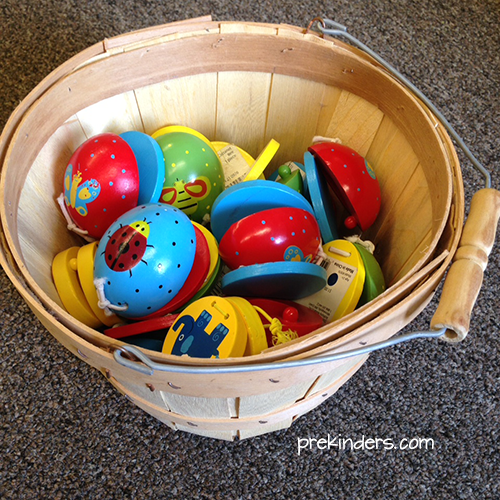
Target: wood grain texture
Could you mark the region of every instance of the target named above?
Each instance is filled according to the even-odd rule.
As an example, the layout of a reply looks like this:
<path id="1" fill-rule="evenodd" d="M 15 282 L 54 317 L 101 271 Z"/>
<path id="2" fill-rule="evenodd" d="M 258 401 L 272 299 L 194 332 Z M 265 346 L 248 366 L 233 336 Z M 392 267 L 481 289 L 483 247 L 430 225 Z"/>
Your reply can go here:
<path id="1" fill-rule="evenodd" d="M 205 73 L 207 74 L 191 75 L 166 81 L 136 89 L 135 93 L 143 122 L 145 133 L 152 134 L 160 128 L 170 125 L 183 125 L 194 129 L 201 133 L 211 140 L 215 139 L 217 90 L 217 73 Z"/>
<path id="2" fill-rule="evenodd" d="M 243 439 L 289 427 L 295 419 L 313 409 L 335 393 L 362 365 L 366 358 L 363 358 L 359 363 L 345 365 L 343 370 L 337 371 L 335 380 L 320 391 L 315 392 L 301 400 L 296 401 L 290 400 L 286 406 L 278 410 L 247 417 L 236 418 L 218 417 L 206 414 L 200 416 L 180 414 L 153 403 L 145 391 L 129 393 L 126 385 L 122 384 L 117 378 L 110 377 L 110 382 L 123 394 L 145 411 L 172 428 L 217 439 L 230 440 Z M 202 397 L 199 402 L 204 402 Z M 195 414 L 200 410 L 194 410 Z"/>
<path id="3" fill-rule="evenodd" d="M 271 89 L 272 75 L 268 73 L 246 72 L 222 72 L 218 74 L 217 91 L 217 116 L 215 136 L 216 140 L 226 142 L 231 142 L 250 154 L 253 158 L 257 158 L 266 144 L 266 136 L 265 132 L 268 115 L 269 97 Z"/>
<path id="4" fill-rule="evenodd" d="M 143 126 L 135 94 L 132 90 L 100 101 L 77 112 L 76 115 L 84 130 L 87 138 L 106 132 L 118 134 L 132 130 L 143 132 Z"/>

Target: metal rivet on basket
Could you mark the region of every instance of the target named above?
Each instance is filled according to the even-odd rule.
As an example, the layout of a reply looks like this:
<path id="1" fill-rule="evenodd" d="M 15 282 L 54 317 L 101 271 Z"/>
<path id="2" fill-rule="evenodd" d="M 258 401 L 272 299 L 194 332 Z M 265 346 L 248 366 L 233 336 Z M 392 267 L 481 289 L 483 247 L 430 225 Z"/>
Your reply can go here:
<path id="1" fill-rule="evenodd" d="M 199 426 L 198 425 L 191 422 L 187 422 L 188 425 L 195 427 Z"/>
<path id="2" fill-rule="evenodd" d="M 268 421 L 260 420 L 259 419 L 259 424 L 266 424 L 267 422 Z"/>
<path id="3" fill-rule="evenodd" d="M 153 392 L 155 391 L 155 388 L 153 384 L 149 383 L 146 384 L 146 385 L 152 393 Z"/>
<path id="4" fill-rule="evenodd" d="M 277 380 L 270 378 L 269 381 L 273 383 L 279 383 L 279 380 Z"/>
<path id="5" fill-rule="evenodd" d="M 178 390 L 182 388 L 180 387 L 175 385 L 170 382 L 168 382 L 168 385 L 174 389 Z"/>
<path id="6" fill-rule="evenodd" d="M 106 377 L 106 378 L 110 379 L 111 377 L 111 373 L 109 369 L 105 369 L 104 373 Z"/>
<path id="7" fill-rule="evenodd" d="M 86 359 L 89 357 L 81 351 L 79 350 L 81 349 L 77 349 L 77 353 L 83 358 Z"/>
<path id="8" fill-rule="evenodd" d="M 328 393 L 324 393 L 323 395 L 322 393 L 322 397 L 327 397 L 328 395 Z"/>

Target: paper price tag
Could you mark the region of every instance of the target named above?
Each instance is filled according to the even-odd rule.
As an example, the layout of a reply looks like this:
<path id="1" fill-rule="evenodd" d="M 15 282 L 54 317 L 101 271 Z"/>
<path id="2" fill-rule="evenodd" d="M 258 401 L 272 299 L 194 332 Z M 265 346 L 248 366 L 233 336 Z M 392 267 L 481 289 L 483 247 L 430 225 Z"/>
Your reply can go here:
<path id="1" fill-rule="evenodd" d="M 240 182 L 242 182 L 250 171 L 250 166 L 236 146 L 230 144 L 217 151 L 224 171 L 225 179 L 225 187 L 226 189 L 231 186 Z"/>
<path id="2" fill-rule="evenodd" d="M 328 323 L 342 316 L 344 313 L 346 301 L 352 295 L 351 291 L 355 284 L 357 278 L 358 270 L 356 267 L 329 256 L 324 259 L 321 265 L 327 272 L 327 285 L 317 293 L 303 299 L 295 301 L 315 311 Z"/>

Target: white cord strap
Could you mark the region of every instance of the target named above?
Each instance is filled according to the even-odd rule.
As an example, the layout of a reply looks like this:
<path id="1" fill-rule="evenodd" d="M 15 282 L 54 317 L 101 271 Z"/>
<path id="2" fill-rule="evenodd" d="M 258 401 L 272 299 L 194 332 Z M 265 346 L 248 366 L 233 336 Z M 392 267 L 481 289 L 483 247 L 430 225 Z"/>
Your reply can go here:
<path id="1" fill-rule="evenodd" d="M 66 206 L 64 199 L 64 193 L 61 193 L 57 200 L 60 207 L 62 213 L 66 220 L 68 230 L 72 231 L 78 234 L 86 240 L 86 241 L 91 242 L 95 241 L 95 239 L 89 236 L 87 230 L 83 230 L 76 225 L 71 218 Z"/>
<path id="2" fill-rule="evenodd" d="M 314 144 L 327 142 L 329 143 L 333 143 L 342 144 L 342 143 L 341 139 L 337 138 L 333 138 L 321 136 L 318 135 L 313 137 L 312 142 Z"/>
<path id="3" fill-rule="evenodd" d="M 362 246 L 369 252 L 374 255 L 375 247 L 375 246 L 371 241 L 367 240 L 362 240 L 358 235 L 354 235 L 352 236 L 347 236 L 345 239 L 350 242 L 354 244 L 354 243 L 358 244 Z"/>
<path id="4" fill-rule="evenodd" d="M 114 315 L 113 311 L 125 311 L 129 308 L 127 304 L 120 306 L 112 304 L 106 297 L 104 291 L 105 278 L 98 278 L 94 280 L 94 285 L 96 289 L 98 297 L 98 307 L 104 310 L 105 314 L 108 316 Z"/>

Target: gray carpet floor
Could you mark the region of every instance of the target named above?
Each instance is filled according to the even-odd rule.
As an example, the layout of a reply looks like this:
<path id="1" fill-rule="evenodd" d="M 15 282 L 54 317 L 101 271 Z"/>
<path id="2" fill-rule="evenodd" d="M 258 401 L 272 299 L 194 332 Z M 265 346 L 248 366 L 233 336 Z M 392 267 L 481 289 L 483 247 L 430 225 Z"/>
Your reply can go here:
<path id="1" fill-rule="evenodd" d="M 418 340 L 372 354 L 361 370 L 330 399 L 295 422 L 290 429 L 234 443 L 219 441 L 170 430 L 117 393 L 101 374 L 70 354 L 44 329 L 20 297 L 4 273 L 0 270 L 0 499 L 295 499 L 500 499 L 500 429 L 499 244 L 493 250 L 472 320 L 470 334 L 462 343 L 454 346 L 435 340 Z M 194 1 L 116 0 L 78 2 L 71 0 L 1 0 L 0 5 L 0 128 L 21 100 L 45 76 L 71 56 L 106 37 L 157 24 L 208 14 L 215 19 L 290 23 L 304 27 L 317 15 L 334 19 L 396 66 L 440 108 L 479 159 L 492 171 L 493 187 L 500 187 L 500 2 L 496 0 L 408 0 L 397 2 L 370 0 L 325 2 L 318 0 L 237 1 L 215 0 Z M 305 450 L 298 456 L 299 438 L 325 438 L 329 435 L 351 438 L 433 438 L 434 449 L 408 450 Z M 467 202 L 483 182 L 460 152 Z M 404 331 L 427 329 L 439 297 L 435 299 Z"/>

